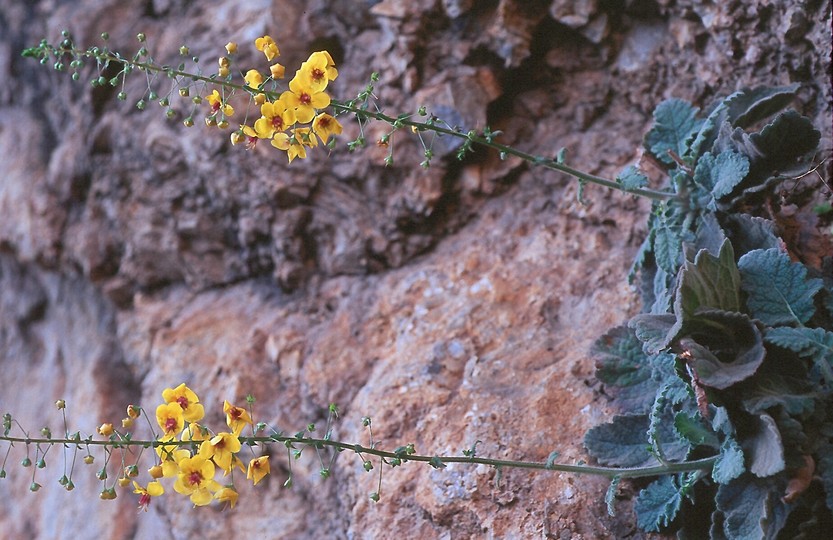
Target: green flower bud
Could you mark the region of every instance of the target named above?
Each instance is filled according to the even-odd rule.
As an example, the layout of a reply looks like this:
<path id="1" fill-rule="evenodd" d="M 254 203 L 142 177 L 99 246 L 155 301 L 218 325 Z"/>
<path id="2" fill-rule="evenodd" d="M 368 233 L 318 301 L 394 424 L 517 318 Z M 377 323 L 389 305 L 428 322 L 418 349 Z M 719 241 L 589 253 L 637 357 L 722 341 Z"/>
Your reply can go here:
<path id="1" fill-rule="evenodd" d="M 66 475 L 63 475 L 58 481 L 60 485 L 65 486 L 69 483 L 69 480 Z"/>
<path id="2" fill-rule="evenodd" d="M 38 468 L 42 469 L 46 467 L 46 464 L 45 459 L 42 458 L 38 460 L 36 464 L 37 468 Z"/>
<path id="3" fill-rule="evenodd" d="M 136 37 L 139 42 L 145 42 L 146 40 L 146 35 L 143 33 L 138 33 Z"/>
<path id="4" fill-rule="evenodd" d="M 21 461 L 21 465 L 24 467 L 28 467 L 31 466 L 31 459 L 27 456 Z"/>
<path id="5" fill-rule="evenodd" d="M 139 100 L 136 104 L 137 109 L 142 110 L 144 110 L 146 104 L 144 100 Z"/>
<path id="6" fill-rule="evenodd" d="M 175 115 L 175 111 L 172 109 L 167 109 L 165 113 L 166 117 L 166 118 L 170 119 L 174 118 Z"/>
<path id="7" fill-rule="evenodd" d="M 122 91 L 117 94 L 117 99 L 121 101 L 125 101 L 127 96 L 127 94 L 123 91 Z"/>
<path id="8" fill-rule="evenodd" d="M 373 502 L 377 502 L 380 500 L 380 496 L 378 492 L 372 492 L 369 496 L 369 497 Z"/>
<path id="9" fill-rule="evenodd" d="M 179 48 L 179 54 L 183 56 L 188 56 L 190 53 L 190 49 L 186 46 L 184 45 Z"/>
<path id="10" fill-rule="evenodd" d="M 186 88 L 180 88 L 179 91 L 179 95 L 182 97 L 188 97 L 190 93 L 190 91 L 188 87 L 184 87 Z"/>
<path id="11" fill-rule="evenodd" d="M 41 485 L 36 482 L 32 482 L 32 483 L 30 486 L 30 491 L 35 492 L 39 490 L 41 486 Z"/>
<path id="12" fill-rule="evenodd" d="M 109 34 L 106 32 L 102 32 L 100 36 L 102 40 L 107 41 L 109 38 Z"/>
<path id="13" fill-rule="evenodd" d="M 169 102 L 168 98 L 161 98 L 163 99 L 159 100 L 159 105 L 162 107 L 167 107 L 169 106 Z"/>

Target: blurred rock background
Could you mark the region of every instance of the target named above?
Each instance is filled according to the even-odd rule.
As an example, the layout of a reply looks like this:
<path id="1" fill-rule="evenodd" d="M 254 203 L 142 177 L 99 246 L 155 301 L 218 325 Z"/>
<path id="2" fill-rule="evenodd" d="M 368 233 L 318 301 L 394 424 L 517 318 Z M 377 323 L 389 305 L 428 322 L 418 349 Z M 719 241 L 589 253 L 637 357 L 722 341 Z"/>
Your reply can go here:
<path id="1" fill-rule="evenodd" d="M 478 452 L 492 457 L 543 461 L 555 449 L 565 461 L 583 460 L 582 434 L 610 414 L 586 352 L 596 337 L 640 308 L 624 276 L 643 237 L 649 203 L 591 186 L 586 189 L 587 207 L 577 203 L 575 181 L 480 150 L 458 163 L 454 158 L 457 142 L 444 137 L 434 141 L 435 163 L 424 171 L 418 139 L 403 131 L 395 136 L 394 166 L 384 167 L 385 149 L 373 145 L 385 126 L 370 125 L 368 148 L 349 154 L 343 145 L 292 165 L 265 143 L 249 153 L 230 146 L 227 132 L 181 126 L 189 102 L 173 95 L 180 115 L 171 123 L 152 102 L 144 113 L 132 106 L 148 85 L 140 74 L 128 78 L 126 104 L 115 100 L 116 90 L 90 87 L 91 70 L 79 82 L 19 55 L 22 49 L 69 30 L 78 44 L 98 44 L 100 32 L 109 31 L 111 48 L 132 55 L 141 31 L 159 63 L 176 63 L 179 46 L 186 43 L 210 72 L 228 40 L 240 43 L 239 68 L 267 66 L 251 42 L 265 33 L 276 38 L 289 74 L 314 50 L 329 49 L 341 72 L 329 93 L 346 100 L 363 89 L 372 71 L 379 71 L 378 102 L 387 113 L 414 112 L 421 105 L 460 127 L 501 129 L 503 141 L 536 154 L 551 155 L 566 146 L 570 165 L 609 178 L 636 160 L 655 105 L 672 96 L 703 106 L 744 86 L 804 83 L 794 107 L 813 119 L 831 147 L 830 1 L 583 0 L 274 1 L 0 1 L 0 405 L 34 433 L 47 423 L 55 434 L 63 430 L 54 400 L 67 399 L 71 430 L 90 432 L 103 421 L 119 422 L 128 402 L 154 409 L 164 388 L 186 382 L 202 397 L 209 425 L 222 428 L 222 399 L 240 402 L 251 392 L 257 418 L 293 434 L 312 421 L 323 426 L 328 402 L 341 405 L 336 439 L 369 444 L 360 417 L 372 416 L 375 439 L 388 449 L 412 442 L 421 454 L 458 454 L 479 439 Z M 273 474 L 253 490 L 242 485 L 237 509 L 197 508 L 172 492 L 137 516 L 135 495 L 124 489 L 116 501 L 99 501 L 93 467 L 76 465 L 74 493 L 59 487 L 61 449 L 50 450 L 38 494 L 29 493 L 30 471 L 17 466 L 24 450 L 16 446 L 0 486 L 0 529 L 10 538 L 504 538 L 640 538 L 628 505 L 638 486 L 623 486 L 616 518 L 606 516 L 603 479 L 507 470 L 499 479 L 486 467 L 450 466 L 442 472 L 414 464 L 384 472 L 381 503 L 368 501 L 377 479 L 353 455 L 339 455 L 331 478 L 323 483 L 311 453 L 293 464 L 295 488 L 285 491 L 287 460 L 280 448 L 271 448 Z M 345 131 L 354 136 L 357 126 L 345 117 Z"/>

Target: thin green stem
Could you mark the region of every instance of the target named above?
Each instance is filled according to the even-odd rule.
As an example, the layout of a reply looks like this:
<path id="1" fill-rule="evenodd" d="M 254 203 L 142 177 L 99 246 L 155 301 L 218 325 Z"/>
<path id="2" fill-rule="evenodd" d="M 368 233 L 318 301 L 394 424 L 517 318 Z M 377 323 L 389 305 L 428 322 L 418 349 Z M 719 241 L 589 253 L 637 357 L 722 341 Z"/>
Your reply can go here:
<path id="1" fill-rule="evenodd" d="M 380 111 L 373 111 L 355 106 L 350 102 L 332 100 L 331 105 L 335 111 L 353 114 L 366 118 L 370 118 L 393 125 L 412 127 L 419 131 L 429 131 L 466 140 L 478 145 L 496 150 L 502 154 L 515 156 L 532 164 L 567 174 L 583 182 L 591 183 L 654 200 L 665 200 L 677 197 L 675 193 L 645 188 L 627 188 L 618 182 L 583 172 L 550 158 L 536 155 L 493 141 L 491 136 L 486 137 L 469 132 L 439 126 L 432 122 L 419 122 L 406 117 L 395 118 Z M 254 90 L 250 87 L 213 76 L 208 77 L 165 66 L 160 66 L 152 62 L 144 62 L 128 59 L 108 51 L 81 50 L 73 47 L 69 49 L 59 48 L 52 48 L 52 52 L 57 56 L 65 54 L 95 58 L 97 62 L 114 62 L 149 72 L 162 73 L 170 77 L 181 77 L 250 93 L 262 93 L 272 100 L 280 95 L 264 89 Z"/>
<path id="2" fill-rule="evenodd" d="M 495 459 L 483 457 L 455 456 L 430 456 L 387 451 L 333 440 L 276 435 L 272 436 L 240 437 L 240 441 L 244 445 L 263 443 L 301 444 L 315 448 L 328 447 L 338 451 L 346 450 L 386 458 L 428 463 L 433 466 L 452 463 L 481 464 L 499 468 L 515 468 L 563 472 L 608 477 L 635 478 L 656 476 L 691 471 L 711 469 L 716 461 L 716 456 L 696 460 L 642 467 L 623 468 L 527 461 Z M 107 447 L 115 445 L 152 447 L 169 446 L 191 446 L 193 441 L 132 440 L 128 441 L 89 440 L 34 438 L 2 436 L 0 440 L 32 444 L 94 445 Z"/>

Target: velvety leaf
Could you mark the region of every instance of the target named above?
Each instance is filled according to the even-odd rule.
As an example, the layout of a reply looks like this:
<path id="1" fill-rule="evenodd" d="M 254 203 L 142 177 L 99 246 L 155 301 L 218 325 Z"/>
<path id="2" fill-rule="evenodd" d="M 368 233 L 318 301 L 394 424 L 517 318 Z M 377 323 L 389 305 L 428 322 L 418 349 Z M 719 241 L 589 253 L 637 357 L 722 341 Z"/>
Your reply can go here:
<path id="1" fill-rule="evenodd" d="M 704 249 L 697 254 L 693 263 L 686 261 L 683 266 L 675 298 L 674 310 L 678 321 L 683 322 L 692 318 L 697 310 L 705 308 L 734 312 L 740 311 L 741 306 L 740 291 L 740 275 L 734 259 L 734 252 L 731 244 L 727 239 L 721 246 L 717 257 Z"/>
<path id="2" fill-rule="evenodd" d="M 672 388 L 671 383 L 663 386 L 657 393 L 656 398 L 649 415 L 649 424 L 647 432 L 647 440 L 651 443 L 654 454 L 664 461 L 673 461 L 685 459 L 691 446 L 688 440 L 681 436 L 674 428 L 674 410 L 668 396 Z"/>
<path id="3" fill-rule="evenodd" d="M 632 318 L 628 324 L 633 330 L 638 339 L 644 343 L 645 350 L 651 353 L 655 354 L 668 347 L 670 342 L 669 333 L 676 323 L 676 317 L 671 314 L 656 315 L 652 314 L 640 314 Z"/>
<path id="4" fill-rule="evenodd" d="M 716 432 L 722 433 L 726 435 L 734 435 L 735 431 L 734 427 L 729 416 L 728 411 L 725 407 L 719 406 L 714 406 L 714 413 L 712 417 L 712 429 Z"/>
<path id="5" fill-rule="evenodd" d="M 750 139 L 764 156 L 768 165 L 777 169 L 792 164 L 794 160 L 816 149 L 820 139 L 820 132 L 814 128 L 812 121 L 793 110 L 789 110 L 779 115 L 759 132 L 751 135 Z"/>
<path id="6" fill-rule="evenodd" d="M 657 268 L 653 280 L 653 299 L 650 310 L 651 314 L 667 314 L 670 310 L 672 305 L 673 283 L 670 283 L 670 275 L 662 269 Z"/>
<path id="7" fill-rule="evenodd" d="M 766 373 L 756 377 L 755 384 L 744 393 L 742 402 L 745 410 L 753 414 L 762 412 L 773 407 L 780 406 L 789 413 L 795 415 L 812 412 L 815 407 L 815 400 L 822 395 L 812 390 L 810 386 L 805 380 L 776 373 Z"/>
<path id="8" fill-rule="evenodd" d="M 760 87 L 753 89 L 744 89 L 728 97 L 725 101 L 729 109 L 729 118 L 735 126 L 747 127 L 780 111 L 793 100 L 800 85 L 798 82 L 790 85 L 778 87 Z"/>
<path id="9" fill-rule="evenodd" d="M 784 470 L 785 466 L 783 445 L 780 432 L 774 419 L 767 414 L 759 414 L 755 420 L 754 431 L 748 436 L 743 439 L 741 443 L 745 453 L 749 459 L 749 471 L 759 477 L 768 477 Z"/>
<path id="10" fill-rule="evenodd" d="M 724 218 L 726 231 L 737 253 L 746 253 L 753 250 L 779 248 L 779 239 L 774 233 L 774 225 L 772 221 L 746 214 L 732 214 Z"/>
<path id="11" fill-rule="evenodd" d="M 715 434 L 703 423 L 702 418 L 698 415 L 693 416 L 684 412 L 679 412 L 674 417 L 674 427 L 679 437 L 686 439 L 694 446 L 705 445 L 715 448 L 719 447 L 719 442 Z"/>
<path id="12" fill-rule="evenodd" d="M 648 180 L 646 176 L 640 172 L 638 168 L 633 165 L 629 165 L 617 176 L 616 181 L 618 183 L 626 190 L 630 190 L 644 187 L 648 185 Z"/>
<path id="13" fill-rule="evenodd" d="M 720 452 L 714 465 L 712 474 L 713 480 L 719 484 L 725 484 L 738 477 L 745 471 L 743 451 L 734 438 L 730 436 L 723 441 L 720 447 Z"/>
<path id="14" fill-rule="evenodd" d="M 674 520 L 681 506 L 682 498 L 679 486 L 674 476 L 669 475 L 661 477 L 639 492 L 634 507 L 637 514 L 637 525 L 642 529 L 649 532 L 655 532 L 668 525 Z"/>
<path id="15" fill-rule="evenodd" d="M 741 275 L 741 286 L 748 295 L 747 306 L 752 315 L 769 326 L 785 324 L 804 323 L 812 316 L 815 310 L 813 298 L 822 285 L 821 279 L 806 279 L 807 268 L 798 263 L 792 263 L 787 255 L 775 249 L 749 251 L 739 259 L 738 265 Z"/>
<path id="16" fill-rule="evenodd" d="M 682 240 L 679 234 L 669 226 L 665 225 L 661 225 L 654 230 L 654 239 L 653 250 L 656 262 L 659 267 L 670 274 L 676 274 L 680 262 L 682 250 Z"/>
<path id="17" fill-rule="evenodd" d="M 608 516 L 615 517 L 615 498 L 621 478 L 622 477 L 616 476 L 612 478 L 605 495 L 605 501 L 607 508 Z"/>
<path id="18" fill-rule="evenodd" d="M 657 463 L 656 459 L 647 451 L 650 447 L 646 437 L 646 432 L 649 424 L 647 415 L 629 415 L 627 416 L 615 416 L 611 422 L 593 427 L 585 433 L 584 442 L 589 454 L 596 458 L 601 464 L 622 467 L 634 467 Z"/>
<path id="19" fill-rule="evenodd" d="M 654 112 L 654 125 L 645 138 L 645 147 L 662 162 L 671 165 L 673 161 L 668 154 L 669 149 L 681 156 L 685 154 L 687 149 L 687 140 L 699 130 L 702 120 L 697 120 L 696 115 L 699 109 L 693 107 L 688 103 L 679 99 L 669 99 L 658 105 Z"/>
<path id="20" fill-rule="evenodd" d="M 749 160 L 742 154 L 732 151 L 726 151 L 715 156 L 709 152 L 705 153 L 697 163 L 694 175 L 694 180 L 712 194 L 715 199 L 719 199 L 731 193 L 734 188 L 745 178 L 749 171 Z"/>
<path id="21" fill-rule="evenodd" d="M 783 504 L 778 500 L 779 496 L 768 482 L 746 475 L 742 476 L 726 484 L 719 485 L 716 497 L 717 508 L 723 515 L 723 532 L 729 540 L 750 540 L 766 538 L 774 538 L 785 522 L 785 514 L 772 507 Z"/>
<path id="22" fill-rule="evenodd" d="M 653 366 L 642 349 L 642 344 L 631 329 L 626 326 L 620 326 L 610 330 L 594 343 L 591 352 L 596 361 L 597 377 L 608 386 L 607 391 L 622 409 L 634 413 L 645 413 L 649 411 L 658 387 L 658 382 L 652 378 Z"/>
<path id="23" fill-rule="evenodd" d="M 697 374 L 701 384 L 715 388 L 724 389 L 753 375 L 761 365 L 766 353 L 761 334 L 756 325 L 745 314 L 710 310 L 697 311 L 697 318 L 693 321 L 681 333 L 685 335 L 678 340 L 679 347 L 689 355 L 689 363 Z"/>
<path id="24" fill-rule="evenodd" d="M 769 330 L 765 338 L 767 342 L 798 353 L 802 356 L 813 356 L 817 355 L 833 357 L 833 332 L 827 331 L 821 328 L 812 328 L 802 327 L 798 328 L 788 327 L 777 327 Z"/>
<path id="25" fill-rule="evenodd" d="M 691 145 L 691 156 L 697 158 L 701 149 L 709 150 L 716 136 L 717 128 L 724 123 L 732 126 L 747 127 L 783 109 L 792 100 L 799 85 L 794 84 L 789 86 L 779 87 L 761 87 L 753 89 L 743 89 L 727 97 L 711 112 L 701 127 L 695 139 Z"/>
<path id="26" fill-rule="evenodd" d="M 703 249 L 707 250 L 710 254 L 716 257 L 718 256 L 722 245 L 727 237 L 716 217 L 714 213 L 710 212 L 705 212 L 702 216 L 698 224 L 695 236 L 695 242 L 694 247 L 696 250 L 693 256 L 689 258 L 693 260 L 696 256 L 696 253 Z"/>

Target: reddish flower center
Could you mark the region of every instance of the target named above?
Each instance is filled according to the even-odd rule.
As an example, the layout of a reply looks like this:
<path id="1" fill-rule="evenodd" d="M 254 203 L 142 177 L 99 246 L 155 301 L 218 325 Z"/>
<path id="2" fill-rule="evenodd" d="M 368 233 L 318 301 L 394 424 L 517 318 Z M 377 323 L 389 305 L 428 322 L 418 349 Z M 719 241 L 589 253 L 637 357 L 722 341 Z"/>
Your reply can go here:
<path id="1" fill-rule="evenodd" d="M 274 116 L 271 120 L 271 124 L 274 128 L 279 130 L 283 128 L 283 121 L 282 117 L 278 116 Z"/>
<path id="2" fill-rule="evenodd" d="M 167 418 L 165 421 L 165 431 L 168 433 L 175 431 L 177 427 L 177 420 L 174 418 Z"/>
<path id="3" fill-rule="evenodd" d="M 330 119 L 326 117 L 321 117 L 323 118 L 320 118 L 318 123 L 320 127 L 324 129 L 328 129 L 330 123 Z"/>
<path id="4" fill-rule="evenodd" d="M 149 493 L 145 492 L 140 495 L 139 500 L 139 508 L 144 510 L 147 511 L 147 509 L 151 501 L 151 497 Z"/>
<path id="5" fill-rule="evenodd" d="M 181 396 L 176 399 L 176 402 L 180 405 L 182 409 L 187 409 L 189 405 L 188 399 L 185 396 Z"/>
<path id="6" fill-rule="evenodd" d="M 221 102 L 219 101 L 217 101 L 212 104 L 212 110 L 216 112 L 217 111 L 221 108 Z"/>
<path id="7" fill-rule="evenodd" d="M 318 68 L 314 68 L 311 73 L 312 79 L 315 81 L 319 81 L 324 78 L 325 74 L 322 70 Z"/>
<path id="8" fill-rule="evenodd" d="M 221 450 L 225 447 L 226 443 L 225 439 L 221 439 L 216 445 L 214 445 L 216 449 L 220 449 Z"/>
<path id="9" fill-rule="evenodd" d="M 238 420 L 242 415 L 242 409 L 235 407 L 230 409 L 229 414 L 233 419 Z"/>
<path id="10" fill-rule="evenodd" d="M 311 102 L 311 96 L 307 93 L 302 93 L 299 97 L 299 101 L 303 104 L 308 106 Z"/>
<path id="11" fill-rule="evenodd" d="M 199 486 L 203 478 L 200 472 L 194 471 L 196 472 L 191 472 L 188 476 L 188 481 L 190 485 L 195 486 Z"/>

